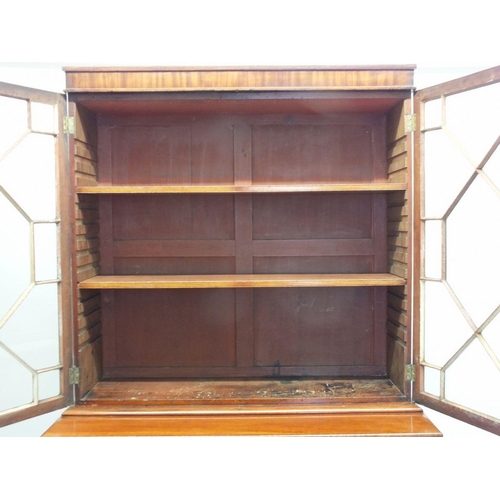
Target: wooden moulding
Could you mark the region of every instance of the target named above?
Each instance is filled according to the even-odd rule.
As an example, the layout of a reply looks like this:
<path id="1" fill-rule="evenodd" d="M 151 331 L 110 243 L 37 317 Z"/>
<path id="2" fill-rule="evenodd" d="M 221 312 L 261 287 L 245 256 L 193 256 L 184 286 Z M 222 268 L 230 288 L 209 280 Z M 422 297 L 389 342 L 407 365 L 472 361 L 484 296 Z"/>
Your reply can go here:
<path id="1" fill-rule="evenodd" d="M 245 274 L 223 275 L 129 275 L 97 276 L 84 281 L 79 284 L 80 289 L 125 289 L 166 288 L 252 288 L 275 287 L 328 287 L 393 286 L 405 285 L 406 281 L 402 278 L 385 273 L 377 274 L 300 274 L 278 275 L 265 274 L 255 275 Z"/>
<path id="2" fill-rule="evenodd" d="M 379 192 L 402 191 L 407 189 L 406 183 L 386 183 L 377 182 L 373 183 L 353 184 L 320 184 L 272 185 L 247 185 L 243 186 L 233 185 L 201 185 L 153 186 L 85 186 L 77 187 L 76 192 L 82 194 L 187 194 L 228 193 L 265 193 L 332 192 Z"/>
<path id="3" fill-rule="evenodd" d="M 371 90 L 408 89 L 413 88 L 413 65 L 405 66 L 377 67 L 269 67 L 243 68 L 84 68 L 65 68 L 67 80 L 67 92 L 119 92 L 142 91 L 193 91 L 208 90 L 229 91 L 262 90 Z"/>

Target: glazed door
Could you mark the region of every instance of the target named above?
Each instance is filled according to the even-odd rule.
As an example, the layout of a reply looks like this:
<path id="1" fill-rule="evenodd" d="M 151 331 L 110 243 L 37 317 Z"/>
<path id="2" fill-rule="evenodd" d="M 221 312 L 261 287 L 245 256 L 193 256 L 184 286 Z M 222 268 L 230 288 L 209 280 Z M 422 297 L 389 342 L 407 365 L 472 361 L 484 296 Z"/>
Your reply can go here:
<path id="1" fill-rule="evenodd" d="M 416 95 L 417 126 L 416 147 L 415 266 L 415 311 L 421 311 L 415 318 L 417 379 L 416 401 L 500 435 L 500 123 L 497 118 L 500 107 L 500 66 L 492 69 L 419 91 Z"/>
<path id="2" fill-rule="evenodd" d="M 68 377 L 71 360 L 70 281 L 70 248 L 68 172 L 62 123 L 64 97 L 57 94 L 0 83 L 0 220 L 1 234 L 0 257 L 0 426 L 68 406 L 72 399 Z"/>

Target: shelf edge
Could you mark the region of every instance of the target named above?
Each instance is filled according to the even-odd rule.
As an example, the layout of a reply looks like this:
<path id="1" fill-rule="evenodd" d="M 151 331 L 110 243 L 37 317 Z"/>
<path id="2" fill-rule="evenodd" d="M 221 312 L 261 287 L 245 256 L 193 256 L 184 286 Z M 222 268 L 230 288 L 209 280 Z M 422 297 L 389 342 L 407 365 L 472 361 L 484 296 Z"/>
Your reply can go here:
<path id="1" fill-rule="evenodd" d="M 288 185 L 276 186 L 272 185 L 258 186 L 211 185 L 203 186 L 82 186 L 76 187 L 76 193 L 81 194 L 212 194 L 221 194 L 226 193 L 230 194 L 247 193 L 251 194 L 268 193 L 303 193 L 326 192 L 381 192 L 404 191 L 408 188 L 406 183 L 368 183 L 364 184 L 354 184 L 304 185 Z"/>
<path id="2" fill-rule="evenodd" d="M 78 287 L 82 289 L 190 289 L 195 288 L 199 289 L 210 288 L 283 288 L 306 287 L 368 287 L 391 286 L 402 286 L 406 284 L 406 280 L 395 275 L 386 274 L 322 275 L 201 275 L 147 276 L 99 276 L 82 281 Z"/>

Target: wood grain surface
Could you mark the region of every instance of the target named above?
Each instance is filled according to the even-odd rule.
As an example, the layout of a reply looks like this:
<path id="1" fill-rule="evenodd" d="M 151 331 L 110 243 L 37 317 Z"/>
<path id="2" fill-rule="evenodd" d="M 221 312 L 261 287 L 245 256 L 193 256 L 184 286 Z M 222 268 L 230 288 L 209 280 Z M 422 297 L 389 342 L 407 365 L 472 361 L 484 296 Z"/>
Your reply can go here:
<path id="1" fill-rule="evenodd" d="M 66 84 L 69 92 L 94 92 L 167 91 L 230 90 L 234 91 L 251 90 L 306 90 L 351 89 L 355 90 L 408 89 L 413 87 L 413 66 L 371 67 L 349 67 L 280 67 L 242 68 L 76 68 L 66 68 Z"/>
<path id="2" fill-rule="evenodd" d="M 378 182 L 361 184 L 363 183 L 351 184 L 346 183 L 326 184 L 312 184 L 308 183 L 292 184 L 285 184 L 221 185 L 161 185 L 149 186 L 145 185 L 95 186 L 81 186 L 76 189 L 77 193 L 84 194 L 180 194 L 237 193 L 288 193 L 301 192 L 305 193 L 312 192 L 378 192 L 403 191 L 407 189 L 406 183 Z"/>
<path id="3" fill-rule="evenodd" d="M 280 415 L 258 416 L 253 415 L 193 416 L 137 416 L 63 417 L 43 435 L 46 437 L 123 436 L 260 436 L 342 436 L 361 437 L 365 436 L 382 437 L 440 437 L 441 433 L 422 413 L 397 415 L 364 415 L 339 415 L 333 414 L 284 416 Z"/>
<path id="4" fill-rule="evenodd" d="M 425 416 L 419 406 L 407 401 L 389 379 L 334 379 L 310 378 L 287 379 L 147 381 L 105 381 L 98 383 L 83 403 L 67 410 L 60 419 L 46 432 L 44 436 L 210 436 L 237 435 L 380 436 L 441 436 L 440 432 Z"/>
<path id="5" fill-rule="evenodd" d="M 81 282 L 78 286 L 82 289 L 134 289 L 157 288 L 232 288 L 295 287 L 348 287 L 397 286 L 405 285 L 405 279 L 386 273 L 378 273 L 376 274 L 302 274 L 278 275 L 264 274 L 258 275 L 254 274 L 214 275 L 131 275 L 97 276 Z"/>

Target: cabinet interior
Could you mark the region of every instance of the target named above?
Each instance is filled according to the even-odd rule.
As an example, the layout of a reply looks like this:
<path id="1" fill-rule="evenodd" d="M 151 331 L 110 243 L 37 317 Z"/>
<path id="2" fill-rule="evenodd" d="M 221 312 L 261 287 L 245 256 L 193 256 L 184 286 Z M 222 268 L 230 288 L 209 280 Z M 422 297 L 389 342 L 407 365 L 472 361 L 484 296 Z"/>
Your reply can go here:
<path id="1" fill-rule="evenodd" d="M 84 399 L 99 382 L 135 383 L 136 391 L 154 392 L 140 384 L 178 381 L 189 387 L 204 382 L 221 386 L 238 379 L 240 395 L 276 382 L 326 380 L 326 393 L 333 383 L 349 380 L 349 397 L 370 393 L 381 396 L 391 385 L 394 399 L 408 399 L 405 365 L 409 362 L 407 321 L 410 305 L 408 294 L 409 144 L 404 122 L 409 91 L 315 92 L 288 92 L 173 92 L 166 94 L 72 94 L 70 103 L 77 120 L 74 138 L 75 230 L 75 323 L 80 371 L 79 399 Z"/>

